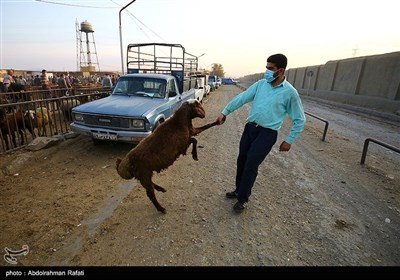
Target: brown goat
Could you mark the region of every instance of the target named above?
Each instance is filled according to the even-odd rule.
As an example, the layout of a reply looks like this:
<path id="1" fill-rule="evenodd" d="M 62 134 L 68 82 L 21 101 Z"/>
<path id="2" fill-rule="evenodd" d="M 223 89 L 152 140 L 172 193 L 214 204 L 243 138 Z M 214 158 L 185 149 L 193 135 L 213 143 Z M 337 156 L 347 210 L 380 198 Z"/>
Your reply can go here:
<path id="1" fill-rule="evenodd" d="M 72 120 L 72 108 L 81 104 L 81 102 L 77 99 L 69 98 L 65 98 L 60 101 L 60 109 L 61 109 L 63 114 L 66 121 L 71 122 Z"/>
<path id="2" fill-rule="evenodd" d="M 117 158 L 116 167 L 118 173 L 122 178 L 127 179 L 136 178 L 146 190 L 147 195 L 159 212 L 166 213 L 165 208 L 160 205 L 155 196 L 154 189 L 158 191 L 165 192 L 164 188 L 152 182 L 153 171 L 159 172 L 158 173 L 172 165 L 180 155 L 185 155 L 188 148 L 192 143 L 192 156 L 194 160 L 198 160 L 197 153 L 197 140 L 193 137 L 205 130 L 217 124 L 216 122 L 197 128 L 193 127 L 192 120 L 197 117 L 201 118 L 205 118 L 205 112 L 200 103 L 196 100 L 192 99 L 184 102 L 178 110 L 174 113 L 172 117 L 158 126 L 153 133 L 144 139 L 135 147 L 122 159 Z"/>
<path id="3" fill-rule="evenodd" d="M 29 123 L 33 130 L 32 132 L 35 138 L 34 128 L 37 128 L 39 137 L 40 136 L 44 136 L 45 135 L 46 127 L 48 124 L 52 125 L 52 112 L 51 112 L 45 107 L 39 107 L 35 109 L 37 110 L 27 110 L 25 113 L 25 119 L 27 123 Z"/>
<path id="4" fill-rule="evenodd" d="M 8 138 L 8 134 L 15 148 L 17 145 L 15 132 L 19 132 L 21 144 L 23 146 L 25 138 L 24 132 L 24 128 L 26 128 L 32 133 L 32 129 L 28 123 L 24 121 L 23 114 L 19 111 L 8 113 L 3 109 L 0 109 L 0 133 L 5 143 L 7 151 L 10 147 Z"/>

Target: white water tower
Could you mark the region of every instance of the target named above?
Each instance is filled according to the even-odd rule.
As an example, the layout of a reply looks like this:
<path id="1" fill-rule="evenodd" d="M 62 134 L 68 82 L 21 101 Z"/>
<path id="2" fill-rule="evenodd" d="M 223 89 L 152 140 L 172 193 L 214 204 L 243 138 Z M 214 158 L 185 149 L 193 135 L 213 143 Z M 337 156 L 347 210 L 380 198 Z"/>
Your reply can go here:
<path id="1" fill-rule="evenodd" d="M 80 26 L 76 20 L 77 47 L 77 57 L 78 55 L 78 47 L 79 49 L 79 67 L 77 64 L 78 71 L 87 72 L 96 72 L 96 64 L 97 66 L 97 71 L 101 71 L 100 70 L 95 42 L 94 35 L 94 31 L 93 27 L 90 22 L 85 21 L 80 23 Z M 77 59 L 78 62 L 78 56 Z"/>

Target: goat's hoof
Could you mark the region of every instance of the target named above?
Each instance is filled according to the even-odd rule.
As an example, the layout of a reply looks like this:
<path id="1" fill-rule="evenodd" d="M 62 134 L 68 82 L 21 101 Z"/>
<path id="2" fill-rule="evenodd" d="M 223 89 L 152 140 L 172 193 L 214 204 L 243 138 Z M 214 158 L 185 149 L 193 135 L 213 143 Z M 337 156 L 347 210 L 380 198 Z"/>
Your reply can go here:
<path id="1" fill-rule="evenodd" d="M 161 212 L 164 214 L 166 214 L 166 209 L 165 208 L 161 208 L 157 210 Z"/>
<path id="2" fill-rule="evenodd" d="M 194 155 L 192 155 L 193 160 L 198 161 L 198 157 Z"/>
<path id="3" fill-rule="evenodd" d="M 166 188 L 165 190 L 163 187 L 156 185 L 154 185 L 154 189 L 161 192 L 166 192 Z"/>

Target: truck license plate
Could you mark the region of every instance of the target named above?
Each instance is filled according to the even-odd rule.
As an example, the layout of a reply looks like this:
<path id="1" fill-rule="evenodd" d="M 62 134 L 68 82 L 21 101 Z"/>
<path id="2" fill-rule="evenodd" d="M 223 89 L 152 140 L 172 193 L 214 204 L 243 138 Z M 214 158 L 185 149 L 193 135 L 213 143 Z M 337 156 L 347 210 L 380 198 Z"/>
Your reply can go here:
<path id="1" fill-rule="evenodd" d="M 105 140 L 109 140 L 116 141 L 117 139 L 117 135 L 104 134 L 98 133 L 93 133 L 93 137 L 96 139 Z"/>

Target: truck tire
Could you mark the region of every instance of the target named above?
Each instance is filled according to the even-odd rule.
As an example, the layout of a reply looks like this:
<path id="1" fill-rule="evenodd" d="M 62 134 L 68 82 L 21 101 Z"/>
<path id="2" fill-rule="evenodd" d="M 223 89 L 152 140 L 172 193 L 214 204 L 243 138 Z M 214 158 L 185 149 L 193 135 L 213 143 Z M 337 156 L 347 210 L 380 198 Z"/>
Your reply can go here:
<path id="1" fill-rule="evenodd" d="M 156 124 L 153 129 L 152 132 L 163 122 L 165 121 L 162 119 L 160 119 Z"/>

